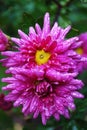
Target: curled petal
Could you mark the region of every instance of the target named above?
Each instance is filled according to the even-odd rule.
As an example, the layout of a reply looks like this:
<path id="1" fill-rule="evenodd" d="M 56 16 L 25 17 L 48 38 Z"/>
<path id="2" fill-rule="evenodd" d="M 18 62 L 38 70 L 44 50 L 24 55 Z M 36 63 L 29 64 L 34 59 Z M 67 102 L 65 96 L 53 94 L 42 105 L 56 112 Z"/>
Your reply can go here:
<path id="1" fill-rule="evenodd" d="M 71 95 L 75 98 L 85 98 L 83 97 L 85 96 L 80 93 L 76 91 L 74 92 L 72 92 Z"/>
<path id="2" fill-rule="evenodd" d="M 54 70 L 53 69 L 49 69 L 46 73 L 46 77 L 52 81 L 63 81 L 63 82 L 70 79 L 70 77 L 74 77 L 78 74 L 76 73 L 61 73 Z"/>

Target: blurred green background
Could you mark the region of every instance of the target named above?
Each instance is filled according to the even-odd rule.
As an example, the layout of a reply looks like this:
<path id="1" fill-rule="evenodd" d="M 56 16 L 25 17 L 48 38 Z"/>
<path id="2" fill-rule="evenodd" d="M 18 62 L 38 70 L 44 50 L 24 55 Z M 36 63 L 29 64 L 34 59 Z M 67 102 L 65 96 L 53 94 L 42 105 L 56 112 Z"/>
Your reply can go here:
<path id="1" fill-rule="evenodd" d="M 53 25 L 54 21 L 58 22 L 60 26 L 65 27 L 68 25 L 72 25 L 72 27 L 71 31 L 68 35 L 68 37 L 74 36 L 87 31 L 87 0 L 0 0 L 0 27 L 7 35 L 12 36 L 18 36 L 17 31 L 18 29 L 22 29 L 24 32 L 28 33 L 28 30 L 29 26 L 34 26 L 36 22 L 40 24 L 42 26 L 43 21 L 43 17 L 46 12 L 50 12 L 51 21 L 51 25 Z M 83 74 L 79 75 L 78 79 L 79 78 L 82 79 L 85 84 L 84 88 L 80 91 L 86 96 L 83 100 L 79 99 L 75 100 L 75 101 L 77 108 L 75 112 L 71 112 L 71 118 L 70 120 L 64 119 L 66 118 L 61 117 L 61 119 L 58 123 L 55 119 L 51 118 L 48 122 L 46 126 L 43 126 L 40 118 L 33 120 L 30 116 L 25 119 L 21 113 L 20 108 L 15 109 L 14 108 L 12 112 L 4 112 L 0 109 L 0 130 L 48 130 L 87 130 L 87 73 L 86 70 Z M 4 72 L 5 68 L 0 67 L 0 78 L 4 77 L 5 76 Z M 5 84 L 0 83 L 0 87 L 1 87 Z M 60 3 L 61 7 L 57 5 Z"/>

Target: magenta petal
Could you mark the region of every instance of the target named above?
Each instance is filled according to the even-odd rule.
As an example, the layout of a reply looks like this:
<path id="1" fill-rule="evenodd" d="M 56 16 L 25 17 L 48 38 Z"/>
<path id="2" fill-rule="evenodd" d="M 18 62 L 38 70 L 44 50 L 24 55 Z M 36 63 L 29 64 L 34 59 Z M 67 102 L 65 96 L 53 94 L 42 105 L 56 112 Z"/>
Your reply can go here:
<path id="1" fill-rule="evenodd" d="M 27 108 L 29 111 L 30 101 L 27 99 L 26 98 L 25 105 L 23 105 L 22 112 L 26 115 Z"/>
<path id="2" fill-rule="evenodd" d="M 39 25 L 39 24 L 36 23 L 35 28 L 38 35 L 41 35 L 42 31 Z"/>
<path id="3" fill-rule="evenodd" d="M 44 22 L 42 34 L 42 38 L 44 38 L 50 31 L 50 20 L 49 13 L 46 13 L 44 18 Z"/>
<path id="4" fill-rule="evenodd" d="M 38 104 L 38 100 L 36 96 L 34 96 L 30 104 L 30 112 L 36 111 L 35 110 Z"/>
<path id="5" fill-rule="evenodd" d="M 72 74 L 68 73 L 64 73 L 64 74 L 56 71 L 52 69 L 49 69 L 46 73 L 46 77 L 52 81 L 60 81 L 60 80 L 64 81 L 69 80 L 70 77 L 73 77 L 77 75 L 77 73 L 70 73 Z"/>
<path id="6" fill-rule="evenodd" d="M 23 32 L 20 30 L 18 30 L 18 32 L 21 38 L 25 39 L 26 40 L 30 39 L 28 37 L 28 35 L 27 35 Z"/>
<path id="7" fill-rule="evenodd" d="M 46 124 L 46 122 L 47 120 L 45 115 L 43 111 L 41 114 L 42 120 L 42 122 L 45 126 Z"/>
<path id="8" fill-rule="evenodd" d="M 12 41 L 16 43 L 16 44 L 20 46 L 21 45 L 20 40 L 21 39 L 15 38 L 11 38 Z"/>
<path id="9" fill-rule="evenodd" d="M 65 111 L 64 116 L 69 119 L 70 117 L 69 112 L 66 108 Z"/>
<path id="10" fill-rule="evenodd" d="M 14 107 L 17 107 L 21 105 L 23 100 L 22 98 L 18 98 L 14 103 L 14 105 L 13 103 Z"/>
<path id="11" fill-rule="evenodd" d="M 60 117 L 58 113 L 55 113 L 54 116 L 56 120 L 60 120 Z"/>
<path id="12" fill-rule="evenodd" d="M 85 98 L 83 97 L 85 96 L 80 93 L 76 91 L 74 92 L 72 92 L 71 95 L 75 98 Z"/>
<path id="13" fill-rule="evenodd" d="M 34 34 L 32 35 L 36 36 L 36 33 L 33 27 L 30 27 L 29 30 L 29 34 Z"/>
<path id="14" fill-rule="evenodd" d="M 76 108 L 75 104 L 73 103 L 69 103 L 68 106 L 70 110 L 75 110 Z"/>
<path id="15" fill-rule="evenodd" d="M 39 114 L 39 110 L 37 108 L 34 113 L 33 118 L 37 118 Z"/>

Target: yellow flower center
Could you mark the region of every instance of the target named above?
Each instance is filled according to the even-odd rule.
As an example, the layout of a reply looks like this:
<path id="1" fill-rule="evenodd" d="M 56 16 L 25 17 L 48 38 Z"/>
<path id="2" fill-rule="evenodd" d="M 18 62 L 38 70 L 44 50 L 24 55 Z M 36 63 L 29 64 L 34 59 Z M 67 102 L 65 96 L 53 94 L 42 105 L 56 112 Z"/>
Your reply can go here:
<path id="1" fill-rule="evenodd" d="M 51 55 L 49 52 L 45 52 L 44 50 L 37 50 L 35 56 L 35 60 L 38 65 L 41 65 L 47 63 Z"/>
<path id="2" fill-rule="evenodd" d="M 81 55 L 83 54 L 83 49 L 82 48 L 78 48 L 77 50 L 76 48 L 76 52 Z"/>

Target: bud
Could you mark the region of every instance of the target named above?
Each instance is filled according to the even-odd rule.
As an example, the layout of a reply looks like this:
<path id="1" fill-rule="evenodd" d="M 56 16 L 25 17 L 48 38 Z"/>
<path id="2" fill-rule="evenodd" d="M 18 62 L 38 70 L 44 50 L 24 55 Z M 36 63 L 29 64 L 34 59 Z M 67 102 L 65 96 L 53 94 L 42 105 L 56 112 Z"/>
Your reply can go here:
<path id="1" fill-rule="evenodd" d="M 7 36 L 3 33 L 1 29 L 0 30 L 0 52 L 3 51 L 7 50 L 7 49 L 9 46 L 9 40 L 8 36 Z"/>

